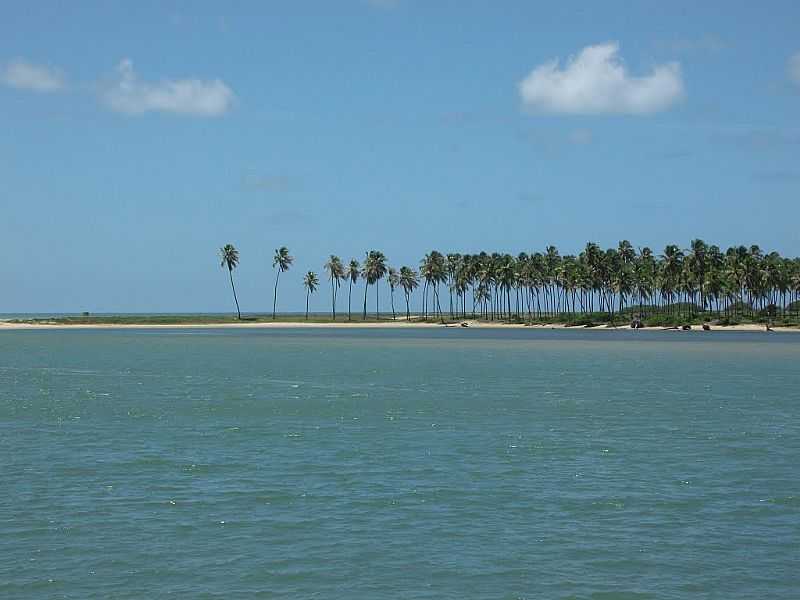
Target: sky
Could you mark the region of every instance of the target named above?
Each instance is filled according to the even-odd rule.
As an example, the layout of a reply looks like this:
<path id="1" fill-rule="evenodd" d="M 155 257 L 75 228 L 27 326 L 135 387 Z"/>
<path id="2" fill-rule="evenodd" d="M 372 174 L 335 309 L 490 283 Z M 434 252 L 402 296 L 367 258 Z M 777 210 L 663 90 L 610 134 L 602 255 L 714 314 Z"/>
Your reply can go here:
<path id="1" fill-rule="evenodd" d="M 330 307 L 323 265 L 329 254 L 361 260 L 368 249 L 383 250 L 392 266 L 416 266 L 425 252 L 534 252 L 554 243 L 562 254 L 578 253 L 588 240 L 614 247 L 622 239 L 660 251 L 670 242 L 686 247 L 694 237 L 722 246 L 756 244 L 792 257 L 800 254 L 800 2 L 494 2 L 459 0 L 343 0 L 276 2 L 45 2 L 5 0 L 0 11 L 0 312 L 167 312 L 230 311 L 233 307 L 226 270 L 220 269 L 218 249 L 228 242 L 240 249 L 241 263 L 235 274 L 242 311 L 271 311 L 274 248 L 288 246 L 296 262 L 280 282 L 278 310 L 304 310 L 303 273 L 316 270 L 324 284 L 310 306 L 322 312 Z"/>

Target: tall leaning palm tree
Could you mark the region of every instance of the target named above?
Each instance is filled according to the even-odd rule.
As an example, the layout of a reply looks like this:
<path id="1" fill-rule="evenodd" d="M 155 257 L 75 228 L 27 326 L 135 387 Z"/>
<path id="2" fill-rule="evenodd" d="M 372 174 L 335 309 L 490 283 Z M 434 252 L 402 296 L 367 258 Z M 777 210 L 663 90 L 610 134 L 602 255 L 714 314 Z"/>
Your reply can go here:
<path id="1" fill-rule="evenodd" d="M 303 285 L 306 289 L 307 293 L 306 312 L 305 317 L 308 321 L 309 307 L 309 300 L 310 294 L 315 292 L 319 284 L 319 280 L 316 274 L 312 271 L 308 271 L 304 277 Z"/>
<path id="2" fill-rule="evenodd" d="M 238 320 L 241 320 L 241 315 L 238 301 L 232 276 L 232 271 L 238 266 L 239 260 L 239 254 L 237 249 L 231 244 L 227 244 L 220 249 L 221 263 L 221 267 L 227 267 L 229 271 L 230 282 L 232 289 L 237 310 L 237 316 Z"/>
<path id="3" fill-rule="evenodd" d="M 273 321 L 276 317 L 277 290 L 280 273 L 288 271 L 294 259 L 289 253 L 289 249 L 284 246 L 275 250 L 273 261 L 273 267 L 277 269 L 274 291 L 273 314 Z"/>
<path id="4" fill-rule="evenodd" d="M 324 266 L 325 269 L 328 273 L 331 284 L 332 302 L 332 316 L 333 320 L 336 320 L 336 302 L 338 291 L 342 280 L 345 276 L 345 268 L 340 258 L 334 255 L 330 255 L 329 259 Z"/>
<path id="5" fill-rule="evenodd" d="M 358 261 L 352 258 L 348 266 L 345 271 L 345 276 L 349 281 L 348 306 L 348 321 L 351 321 L 351 306 L 352 288 L 354 284 L 356 284 L 360 275 L 360 265 Z"/>

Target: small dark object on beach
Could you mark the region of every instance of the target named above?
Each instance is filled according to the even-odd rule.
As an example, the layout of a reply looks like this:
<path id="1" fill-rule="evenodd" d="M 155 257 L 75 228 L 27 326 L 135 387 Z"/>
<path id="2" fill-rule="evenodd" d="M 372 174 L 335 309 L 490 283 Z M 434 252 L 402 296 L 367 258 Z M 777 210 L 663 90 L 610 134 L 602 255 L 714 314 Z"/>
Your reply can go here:
<path id="1" fill-rule="evenodd" d="M 469 323 L 466 322 L 462 322 L 461 325 L 461 327 L 469 327 Z"/>
<path id="2" fill-rule="evenodd" d="M 686 324 L 688 325 L 683 325 L 682 328 L 683 331 L 687 331 L 692 329 L 691 325 L 690 325 Z"/>
<path id="3" fill-rule="evenodd" d="M 643 327 L 643 324 L 640 318 L 635 318 L 630 322 L 630 327 L 634 329 L 639 329 Z"/>
<path id="4" fill-rule="evenodd" d="M 705 322 L 702 326 L 703 330 L 706 331 L 710 331 L 711 329 L 710 325 L 706 323 Z"/>

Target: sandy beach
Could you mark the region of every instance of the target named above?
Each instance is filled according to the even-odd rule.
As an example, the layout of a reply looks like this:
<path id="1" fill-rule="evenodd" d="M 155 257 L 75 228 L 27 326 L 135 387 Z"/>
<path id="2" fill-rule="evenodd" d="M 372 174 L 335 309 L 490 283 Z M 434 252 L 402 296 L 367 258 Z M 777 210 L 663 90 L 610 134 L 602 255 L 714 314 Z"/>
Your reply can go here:
<path id="1" fill-rule="evenodd" d="M 629 331 L 634 334 L 638 331 L 622 325 L 615 327 L 608 325 L 600 325 L 592 327 L 568 326 L 559 323 L 530 325 L 468 320 L 445 324 L 401 319 L 376 322 L 308 322 L 304 321 L 290 322 L 281 321 L 273 322 L 209 323 L 147 324 L 125 324 L 113 323 L 71 324 L 40 322 L 36 323 L 18 323 L 0 320 L 0 331 L 7 330 L 103 329 L 275 329 L 298 328 L 353 328 L 358 329 L 403 328 L 468 328 L 491 329 L 568 329 L 594 331 Z M 712 325 L 710 332 L 740 331 L 747 332 L 766 332 L 763 325 L 755 324 L 741 324 L 725 326 Z M 709 333 L 697 325 L 693 325 L 690 331 L 660 327 L 644 327 L 639 330 L 684 333 Z M 784 327 L 773 327 L 772 332 L 779 333 L 800 333 L 800 328 Z M 468 327 L 463 327 L 460 323 L 466 323 Z"/>

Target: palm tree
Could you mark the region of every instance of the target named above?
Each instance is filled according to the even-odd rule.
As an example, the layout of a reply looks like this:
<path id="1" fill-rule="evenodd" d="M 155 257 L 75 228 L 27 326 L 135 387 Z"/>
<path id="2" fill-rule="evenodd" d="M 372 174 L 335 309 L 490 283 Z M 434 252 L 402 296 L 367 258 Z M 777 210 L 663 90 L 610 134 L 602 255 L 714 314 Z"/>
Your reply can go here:
<path id="1" fill-rule="evenodd" d="M 336 301 L 339 288 L 341 284 L 341 280 L 345 277 L 345 268 L 340 258 L 334 255 L 330 255 L 329 259 L 324 266 L 328 272 L 332 290 L 332 316 L 333 320 L 336 320 Z"/>
<path id="2" fill-rule="evenodd" d="M 360 263 L 355 259 L 351 259 L 344 275 L 349 281 L 348 306 L 348 321 L 351 321 L 351 301 L 353 284 L 356 284 L 360 275 Z"/>
<path id="3" fill-rule="evenodd" d="M 308 321 L 309 305 L 309 300 L 310 294 L 314 293 L 318 287 L 319 281 L 317 276 L 313 271 L 308 271 L 304 277 L 303 284 L 306 289 L 307 293 L 306 312 L 305 317 Z"/>
<path id="4" fill-rule="evenodd" d="M 410 313 L 409 302 L 411 293 L 418 287 L 419 283 L 417 273 L 412 268 L 405 266 L 400 268 L 399 277 L 399 283 L 404 291 L 407 308 L 407 320 L 410 320 Z"/>
<path id="5" fill-rule="evenodd" d="M 274 321 L 276 317 L 277 290 L 280 273 L 288 271 L 295 258 L 289 255 L 289 250 L 284 246 L 275 250 L 273 261 L 273 268 L 277 267 L 277 271 L 274 289 L 273 316 Z"/>
<path id="6" fill-rule="evenodd" d="M 705 303 L 704 286 L 706 277 L 708 248 L 705 242 L 700 239 L 691 240 L 691 252 L 688 258 L 689 268 L 689 272 L 693 280 L 692 290 L 691 294 L 692 300 L 692 309 L 694 309 L 695 304 L 694 300 L 695 288 L 699 290 L 700 302 L 703 311 L 705 308 Z"/>
<path id="7" fill-rule="evenodd" d="M 640 309 L 645 300 L 652 302 L 657 281 L 658 267 L 657 263 L 652 251 L 649 247 L 645 247 L 640 250 L 639 257 L 635 260 L 636 284 L 636 290 L 640 306 Z"/>
<path id="8" fill-rule="evenodd" d="M 362 269 L 362 278 L 366 280 L 363 315 L 363 319 L 366 320 L 367 302 L 367 292 L 370 285 L 375 284 L 386 275 L 387 271 L 385 255 L 381 251 L 372 250 L 367 253 L 364 265 Z M 376 284 L 376 320 L 379 320 L 379 290 Z"/>
<path id="9" fill-rule="evenodd" d="M 237 249 L 231 244 L 227 244 L 220 249 L 221 263 L 221 267 L 228 267 L 230 280 L 232 289 L 237 310 L 237 316 L 238 320 L 241 320 L 241 315 L 238 301 L 232 276 L 232 271 L 238 266 L 239 260 L 239 254 Z"/>
<path id="10" fill-rule="evenodd" d="M 662 295 L 668 303 L 668 309 L 671 313 L 671 307 L 675 293 L 679 287 L 684 255 L 677 245 L 667 245 L 662 256 L 662 281 L 661 283 Z"/>
<path id="11" fill-rule="evenodd" d="M 422 259 L 420 265 L 420 274 L 425 281 L 423 296 L 423 311 L 426 319 L 427 317 L 427 293 L 428 289 L 433 289 L 434 305 L 434 313 L 438 313 L 443 322 L 444 320 L 439 299 L 438 288 L 439 284 L 447 281 L 446 257 L 434 249 Z"/>
<path id="12" fill-rule="evenodd" d="M 370 259 L 370 252 L 366 252 L 365 260 L 362 267 L 361 276 L 365 281 L 365 290 L 363 308 L 362 319 L 366 321 L 367 311 L 367 297 L 369 286 L 371 281 L 374 281 L 373 276 L 373 266 Z"/>
<path id="13" fill-rule="evenodd" d="M 440 298 L 441 283 L 449 286 L 451 318 L 467 314 L 467 294 L 472 291 L 472 315 L 488 319 L 552 319 L 571 322 L 579 315 L 613 321 L 627 315 L 650 319 L 661 317 L 664 324 L 673 324 L 686 317 L 700 317 L 706 321 L 715 311 L 718 318 L 771 319 L 775 317 L 796 318 L 800 313 L 800 258 L 789 259 L 754 245 L 730 247 L 724 252 L 716 246 L 694 238 L 685 250 L 676 245 L 668 245 L 659 257 L 647 246 L 637 251 L 627 239 L 605 250 L 591 241 L 578 256 L 560 254 L 554 245 L 540 252 L 522 252 L 517 255 L 482 252 L 470 255 L 447 254 L 431 251 L 420 263 L 419 273 L 406 266 L 397 271 L 387 266 L 383 252 L 369 251 L 363 264 L 352 259 L 347 267 L 333 254 L 325 264 L 331 285 L 332 317 L 336 319 L 337 297 L 343 279 L 349 279 L 348 320 L 352 320 L 352 289 L 361 277 L 365 282 L 363 318 L 366 320 L 369 285 L 376 285 L 376 319 L 380 319 L 380 280 L 388 275 L 392 314 L 395 320 L 394 292 L 402 286 L 406 300 L 406 317 L 410 321 L 410 295 L 423 282 L 422 314 L 444 319 Z M 226 245 L 221 251 L 223 267 L 227 266 L 239 319 L 241 314 L 232 274 L 238 264 L 239 254 L 232 245 Z M 277 288 L 280 274 L 289 269 L 292 259 L 285 247 L 275 251 L 274 265 L 277 269 L 272 316 L 276 318 Z M 304 281 L 307 291 L 306 318 L 309 310 L 310 296 L 316 289 L 319 279 L 309 280 L 310 271 Z"/>
<path id="14" fill-rule="evenodd" d="M 391 308 L 392 308 L 393 320 L 396 320 L 396 316 L 393 298 L 394 298 L 394 293 L 396 288 L 399 284 L 399 275 L 395 268 L 389 267 L 388 270 L 388 283 L 390 288 Z"/>
<path id="15" fill-rule="evenodd" d="M 456 278 L 462 264 L 463 260 L 461 255 L 457 253 L 450 253 L 446 255 L 445 268 L 447 278 L 447 282 L 449 290 L 450 310 L 450 315 L 451 319 L 455 317 L 454 313 L 453 292 L 456 291 Z"/>

